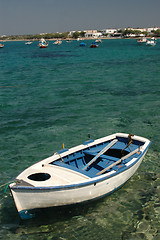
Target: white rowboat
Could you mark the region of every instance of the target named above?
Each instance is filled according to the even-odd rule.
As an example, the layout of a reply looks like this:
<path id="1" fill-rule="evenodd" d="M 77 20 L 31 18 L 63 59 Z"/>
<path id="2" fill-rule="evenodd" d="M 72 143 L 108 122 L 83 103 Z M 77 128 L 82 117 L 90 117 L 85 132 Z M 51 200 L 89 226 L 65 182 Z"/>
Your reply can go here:
<path id="1" fill-rule="evenodd" d="M 28 168 L 16 177 L 15 182 L 9 185 L 18 211 L 22 219 L 27 219 L 33 217 L 30 210 L 49 207 L 69 205 L 84 202 L 91 200 L 96 199 L 111 193 L 120 187 L 135 173 L 142 161 L 147 151 L 150 144 L 149 140 L 145 138 L 128 134 L 121 133 L 117 133 L 95 140 L 89 140 L 78 146 L 68 149 L 64 149 L 56 153 L 52 156 L 37 163 Z"/>

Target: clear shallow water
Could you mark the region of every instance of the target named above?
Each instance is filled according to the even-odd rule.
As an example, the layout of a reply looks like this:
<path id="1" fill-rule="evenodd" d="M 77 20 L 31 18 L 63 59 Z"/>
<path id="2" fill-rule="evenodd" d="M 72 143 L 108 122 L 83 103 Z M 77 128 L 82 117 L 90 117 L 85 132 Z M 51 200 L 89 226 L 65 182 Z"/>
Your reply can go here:
<path id="1" fill-rule="evenodd" d="M 64 42 L 59 46 L 55 46 L 50 41 L 48 49 L 39 49 L 37 41 L 27 47 L 23 42 L 6 42 L 4 48 L 0 50 L 0 146 L 1 158 L 0 185 L 9 182 L 28 166 L 49 156 L 61 148 L 64 142 L 66 149 L 82 143 L 86 140 L 89 132 L 94 139 L 118 132 L 124 132 L 136 134 L 150 139 L 152 143 L 146 156 L 137 172 L 121 189 L 109 196 L 89 204 L 66 208 L 48 209 L 38 212 L 35 219 L 27 221 L 20 221 L 12 198 L 8 189 L 4 196 L 4 188 L 0 187 L 0 239 L 87 239 L 155 239 L 160 239 L 159 231 L 160 209 L 159 201 L 160 193 L 160 166 L 159 162 L 160 138 L 159 134 L 160 130 L 160 43 L 158 39 L 156 47 L 141 46 L 137 45 L 136 40 L 104 40 L 97 49 L 89 49 L 90 41 L 86 41 L 87 47 L 79 47 L 79 42 L 75 41 L 68 43 Z"/>

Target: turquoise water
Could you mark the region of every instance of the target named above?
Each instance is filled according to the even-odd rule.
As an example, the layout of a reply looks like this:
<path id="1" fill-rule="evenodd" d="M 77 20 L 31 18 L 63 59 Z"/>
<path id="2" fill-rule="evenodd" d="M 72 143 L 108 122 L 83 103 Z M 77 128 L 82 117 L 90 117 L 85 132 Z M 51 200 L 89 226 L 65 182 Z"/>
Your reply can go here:
<path id="1" fill-rule="evenodd" d="M 28 221 L 22 221 L 19 217 L 9 190 L 4 194 L 4 187 L 0 187 L 0 239 L 52 239 L 56 240 L 85 239 L 101 239 L 127 240 L 136 239 L 151 239 L 156 240 L 160 238 L 159 232 L 160 210 L 159 200 L 160 194 L 160 166 L 159 162 L 160 152 L 160 60 L 160 39 L 155 47 L 151 47 L 144 45 L 138 45 L 135 39 L 121 40 L 105 40 L 95 49 L 88 48 L 92 41 L 86 41 L 87 47 L 79 47 L 79 42 L 75 41 L 68 43 L 64 42 L 59 46 L 55 46 L 50 41 L 48 49 L 38 49 L 38 41 L 28 46 L 23 42 L 6 42 L 4 48 L 0 50 L 0 148 L 1 156 L 0 185 L 10 182 L 23 170 L 30 165 L 51 155 L 58 150 L 62 149 L 62 143 L 68 148 L 81 144 L 86 140 L 89 132 L 93 140 L 117 132 L 123 132 L 136 134 L 150 139 L 152 143 L 146 156 L 137 172 L 122 188 L 111 195 L 100 200 L 87 204 L 73 207 L 52 209 L 47 209 L 38 212 L 36 218 Z"/>

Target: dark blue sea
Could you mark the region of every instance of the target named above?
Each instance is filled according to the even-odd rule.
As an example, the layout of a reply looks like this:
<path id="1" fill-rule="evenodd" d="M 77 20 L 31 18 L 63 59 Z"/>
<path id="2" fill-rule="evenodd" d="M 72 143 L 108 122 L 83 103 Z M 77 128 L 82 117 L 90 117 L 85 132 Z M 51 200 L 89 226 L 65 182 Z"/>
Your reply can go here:
<path id="1" fill-rule="evenodd" d="M 135 39 L 117 39 L 113 40 L 104 40 L 100 43 L 98 48 L 92 49 L 90 45 L 92 41 L 88 40 L 85 47 L 80 47 L 78 41 L 64 42 L 58 47 L 50 41 L 47 49 L 40 49 L 37 41 L 28 46 L 22 41 L 5 42 L 4 48 L 0 49 L 0 239 L 68 240 L 112 240 L 156 240 L 160 239 L 160 125 L 160 40 L 157 40 L 157 45 L 153 47 L 138 45 Z M 36 218 L 25 221 L 21 221 L 9 190 L 4 188 L 22 171 L 34 163 L 48 157 L 62 148 L 62 143 L 67 148 L 71 148 L 88 140 L 88 133 L 93 140 L 117 132 L 131 133 L 148 138 L 152 143 L 140 167 L 133 177 L 120 189 L 109 196 L 87 204 L 64 208 L 45 209 L 38 212 Z"/>

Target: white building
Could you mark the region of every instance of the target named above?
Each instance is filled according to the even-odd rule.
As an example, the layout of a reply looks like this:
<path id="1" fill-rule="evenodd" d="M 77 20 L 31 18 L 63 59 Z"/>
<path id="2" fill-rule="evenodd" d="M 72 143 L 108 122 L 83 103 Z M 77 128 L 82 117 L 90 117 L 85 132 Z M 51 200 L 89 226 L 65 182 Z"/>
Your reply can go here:
<path id="1" fill-rule="evenodd" d="M 138 35 L 134 34 L 130 33 L 131 34 L 127 34 L 126 37 L 132 37 L 130 38 L 135 37 Z"/>
<path id="2" fill-rule="evenodd" d="M 136 31 L 137 30 L 138 31 L 152 33 L 150 32 L 155 31 L 159 29 L 158 27 L 154 27 L 150 28 L 125 28 L 126 31 L 126 29 Z"/>
<path id="3" fill-rule="evenodd" d="M 125 28 L 126 31 L 127 29 L 130 30 L 136 31 L 145 32 L 146 30 L 146 28 Z"/>
<path id="4" fill-rule="evenodd" d="M 101 32 L 97 32 L 97 30 L 88 30 L 84 31 L 85 33 L 85 37 L 88 38 L 97 38 L 102 36 L 102 33 Z"/>
<path id="5" fill-rule="evenodd" d="M 103 29 L 102 32 L 103 35 L 108 34 L 113 34 L 117 32 L 117 29 Z"/>
<path id="6" fill-rule="evenodd" d="M 153 32 L 151 31 L 156 31 L 160 28 L 155 27 L 153 28 L 146 28 L 146 31 L 149 33 Z"/>

